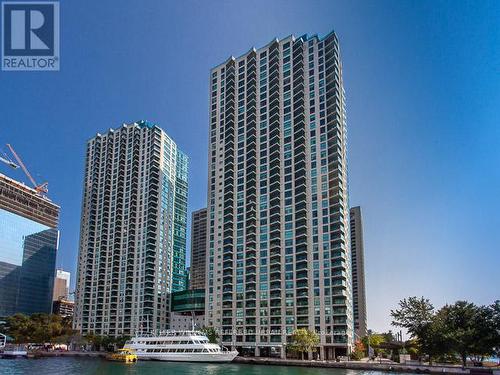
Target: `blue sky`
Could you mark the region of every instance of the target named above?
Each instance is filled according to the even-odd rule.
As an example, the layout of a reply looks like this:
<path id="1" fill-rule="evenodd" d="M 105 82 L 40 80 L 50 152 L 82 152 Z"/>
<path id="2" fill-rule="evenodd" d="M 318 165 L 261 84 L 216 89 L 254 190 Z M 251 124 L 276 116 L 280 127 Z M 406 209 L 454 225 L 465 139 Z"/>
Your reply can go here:
<path id="1" fill-rule="evenodd" d="M 85 141 L 94 134 L 142 118 L 158 123 L 191 158 L 190 173 L 189 212 L 206 204 L 209 69 L 230 57 L 264 45 L 274 38 L 307 33 L 324 35 L 333 29 L 338 33 L 341 43 L 348 114 L 349 144 L 350 204 L 362 206 L 364 218 L 369 327 L 379 331 L 390 328 L 389 312 L 403 296 L 426 295 L 437 305 L 463 298 L 486 304 L 500 297 L 500 219 L 500 27 L 500 2 L 488 1 L 474 2 L 444 1 L 245 1 L 154 1 L 61 1 L 61 70 L 57 72 L 0 72 L 0 144 L 13 143 L 37 179 L 49 181 L 50 197 L 61 206 L 61 244 L 57 263 L 74 274 L 77 256 Z M 9 171 L 1 164 L 0 172 L 22 179 L 20 171 Z"/>

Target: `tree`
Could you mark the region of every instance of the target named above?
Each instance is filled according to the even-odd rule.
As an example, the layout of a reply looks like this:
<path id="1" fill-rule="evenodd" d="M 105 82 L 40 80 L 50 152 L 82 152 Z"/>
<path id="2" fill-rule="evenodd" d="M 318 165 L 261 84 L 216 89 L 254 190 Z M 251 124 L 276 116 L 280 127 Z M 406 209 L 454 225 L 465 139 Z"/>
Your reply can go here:
<path id="1" fill-rule="evenodd" d="M 406 341 L 404 345 L 404 348 L 407 353 L 411 355 L 412 359 L 413 359 L 417 358 L 421 356 L 420 349 L 418 345 L 418 343 L 416 339 L 411 339 L 407 341 Z"/>
<path id="2" fill-rule="evenodd" d="M 476 361 L 481 361 L 486 356 L 495 355 L 495 347 L 499 344 L 498 337 L 499 335 L 495 328 L 495 311 L 497 302 L 491 306 L 477 306 L 466 301 L 458 301 L 454 304 L 445 306 L 437 313 L 442 317 L 444 324 L 444 332 L 450 349 L 455 352 L 460 356 L 463 366 L 466 366 L 467 357 L 474 357 Z"/>
<path id="3" fill-rule="evenodd" d="M 386 354 L 384 349 L 381 349 L 381 345 L 383 345 L 391 335 L 390 333 L 373 333 L 368 336 L 366 336 L 362 339 L 362 343 L 367 347 L 371 347 L 373 349 L 373 353 L 377 356 L 383 353 Z M 370 353 L 367 354 L 370 355 Z"/>
<path id="4" fill-rule="evenodd" d="M 498 357 L 500 356 L 500 300 L 496 300 L 493 304 L 489 306 L 491 313 L 491 321 L 493 336 L 492 342 L 494 355 Z"/>
<path id="5" fill-rule="evenodd" d="M 404 299 L 399 302 L 399 309 L 391 310 L 392 325 L 405 328 L 412 337 L 416 338 L 422 335 L 422 333 L 426 326 L 431 322 L 434 315 L 434 308 L 428 299 L 415 297 L 409 297 L 408 299 Z"/>
<path id="6" fill-rule="evenodd" d="M 104 349 L 106 351 L 110 352 L 114 351 L 115 342 L 115 338 L 110 336 L 101 336 L 101 338 L 100 349 Z"/>
<path id="7" fill-rule="evenodd" d="M 102 344 L 103 338 L 102 336 L 99 336 L 92 333 L 90 333 L 84 336 L 85 340 L 93 347 L 90 349 L 99 351 Z"/>
<path id="8" fill-rule="evenodd" d="M 214 327 L 203 327 L 201 330 L 207 337 L 208 338 L 210 343 L 217 343 L 218 341 L 219 336 L 217 332 Z"/>
<path id="9" fill-rule="evenodd" d="M 72 329 L 70 320 L 62 318 L 57 315 L 50 315 L 42 313 L 38 313 L 30 316 L 27 316 L 23 314 L 16 314 L 6 318 L 2 329 L 18 343 L 43 343 L 56 341 L 57 337 L 71 335 L 75 332 Z"/>
<path id="10" fill-rule="evenodd" d="M 80 333 L 76 332 L 72 336 L 68 337 L 68 343 L 67 341 L 68 346 L 72 348 L 72 350 L 79 350 L 83 348 L 88 342 Z"/>
<path id="11" fill-rule="evenodd" d="M 119 336 L 114 339 L 114 345 L 118 348 L 124 348 L 122 347 L 126 344 L 124 343 L 130 339 L 130 336 Z"/>
<path id="12" fill-rule="evenodd" d="M 359 340 L 355 342 L 354 349 L 351 355 L 351 358 L 358 361 L 364 358 L 366 350 L 365 346 L 362 341 Z"/>
<path id="13" fill-rule="evenodd" d="M 416 341 L 419 354 L 428 354 L 430 363 L 435 357 L 456 359 L 458 355 L 464 368 L 468 357 L 479 362 L 487 356 L 498 354 L 500 346 L 500 301 L 495 301 L 491 306 L 478 306 L 466 301 L 458 301 L 451 305 L 446 305 L 434 313 L 433 307 L 427 299 L 411 297 L 401 301 L 397 310 L 391 311 L 391 315 L 393 319 L 392 325 L 406 328 L 412 337 Z"/>
<path id="14" fill-rule="evenodd" d="M 4 327 L 3 329 L 6 334 L 12 337 L 15 343 L 25 343 L 30 342 L 32 331 L 29 317 L 23 314 L 16 314 L 6 318 Z"/>
<path id="15" fill-rule="evenodd" d="M 446 330 L 446 323 L 439 311 L 437 314 L 433 316 L 430 322 L 422 326 L 420 335 L 417 339 L 417 342 L 420 354 L 427 354 L 429 358 L 429 363 L 432 364 L 434 358 L 440 357 L 450 352 L 449 344 L 445 334 Z"/>
<path id="16" fill-rule="evenodd" d="M 118 348 L 123 348 L 126 341 L 131 338 L 128 336 L 120 336 L 116 337 L 112 336 L 99 336 L 91 333 L 84 336 L 85 341 L 91 344 L 93 350 L 101 351 L 102 350 L 108 351 L 112 351 Z M 74 337 L 75 342 L 74 343 L 78 345 L 79 343 L 81 346 L 83 339 L 76 337 Z"/>
<path id="17" fill-rule="evenodd" d="M 366 341 L 366 345 L 368 345 L 368 340 L 370 346 L 375 348 L 379 347 L 382 343 L 386 341 L 386 338 L 384 334 L 383 334 L 374 333 L 369 336 L 367 336 L 362 340 Z"/>
<path id="18" fill-rule="evenodd" d="M 292 334 L 291 339 L 290 348 L 294 351 L 301 353 L 302 360 L 304 358 L 304 353 L 309 352 L 319 344 L 319 336 L 314 332 L 303 328 L 295 330 Z"/>
<path id="19" fill-rule="evenodd" d="M 429 355 L 429 361 L 432 361 L 432 356 L 440 355 L 446 348 L 443 344 L 440 332 L 442 325 L 439 321 L 435 319 L 435 313 L 434 308 L 428 299 L 415 297 L 409 297 L 408 299 L 404 299 L 399 302 L 399 309 L 391 310 L 392 325 L 399 327 L 405 328 L 412 338 L 417 340 L 419 350 L 420 354 L 425 353 Z"/>

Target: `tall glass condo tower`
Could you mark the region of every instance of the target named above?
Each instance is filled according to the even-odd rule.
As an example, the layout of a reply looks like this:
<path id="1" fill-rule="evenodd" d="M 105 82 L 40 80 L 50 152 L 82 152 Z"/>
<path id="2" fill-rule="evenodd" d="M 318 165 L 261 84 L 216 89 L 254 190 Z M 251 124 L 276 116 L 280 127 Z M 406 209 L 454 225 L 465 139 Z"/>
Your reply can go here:
<path id="1" fill-rule="evenodd" d="M 138 331 L 169 329 L 170 292 L 184 289 L 184 272 L 185 265 L 188 174 L 188 159 L 162 129 L 152 123 L 140 121 L 97 135 L 87 142 L 76 297 L 74 325 L 81 332 L 116 336 L 133 334 Z"/>
<path id="2" fill-rule="evenodd" d="M 323 38 L 302 36 L 273 40 L 263 48 L 251 50 L 237 58 L 231 58 L 210 71 L 210 129 L 209 138 L 208 223 L 209 233 L 207 270 L 206 323 L 220 330 L 223 344 L 255 356 L 286 355 L 286 345 L 295 330 L 301 328 L 318 331 L 321 341 L 314 355 L 327 359 L 348 353 L 352 344 L 353 329 L 349 237 L 349 212 L 347 184 L 346 129 L 345 97 L 342 78 L 342 66 L 337 36 L 333 32 Z"/>

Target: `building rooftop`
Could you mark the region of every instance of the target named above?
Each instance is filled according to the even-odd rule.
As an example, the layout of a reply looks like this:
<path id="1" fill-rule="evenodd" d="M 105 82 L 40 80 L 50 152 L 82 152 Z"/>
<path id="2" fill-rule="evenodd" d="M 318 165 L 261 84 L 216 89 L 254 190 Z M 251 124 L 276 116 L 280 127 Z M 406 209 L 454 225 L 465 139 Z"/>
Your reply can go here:
<path id="1" fill-rule="evenodd" d="M 58 227 L 58 222 L 60 207 L 54 203 L 48 198 L 39 194 L 36 190 L 27 186 L 23 183 L 6 176 L 0 173 L 0 208 L 38 222 L 49 227 L 54 228 Z"/>
<path id="2" fill-rule="evenodd" d="M 296 42 L 294 41 L 301 39 L 304 41 L 314 40 L 320 41 L 324 40 L 331 35 L 336 33 L 332 30 L 331 32 L 322 37 L 320 37 L 316 34 L 309 36 L 306 34 L 304 34 L 299 37 L 295 37 L 293 34 L 283 38 L 279 39 L 280 38 L 275 38 L 264 46 L 259 48 L 252 47 L 248 52 L 244 53 L 237 57 L 231 56 L 223 62 L 212 68 L 211 71 L 217 70 L 219 68 L 226 65 L 230 60 L 236 61 L 246 57 L 249 53 L 254 52 L 260 52 L 267 49 L 274 43 L 278 43 L 286 41 Z"/>

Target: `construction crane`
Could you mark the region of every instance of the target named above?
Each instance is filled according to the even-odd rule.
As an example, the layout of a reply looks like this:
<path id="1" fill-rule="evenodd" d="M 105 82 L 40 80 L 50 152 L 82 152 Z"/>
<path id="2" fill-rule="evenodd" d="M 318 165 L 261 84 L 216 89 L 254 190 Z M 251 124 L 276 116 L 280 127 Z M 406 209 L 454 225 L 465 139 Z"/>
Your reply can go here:
<path id="1" fill-rule="evenodd" d="M 48 182 L 45 182 L 39 185 L 32 176 L 25 165 L 20 157 L 16 152 L 13 147 L 9 144 L 7 144 L 7 146 L 21 168 L 28 178 L 32 184 L 34 188 L 40 195 L 44 195 L 48 193 Z"/>
<path id="2" fill-rule="evenodd" d="M 0 162 L 1 162 L 9 166 L 14 169 L 16 169 L 20 167 L 11 160 L 10 159 L 3 150 L 0 150 L 1 154 L 0 155 Z"/>

